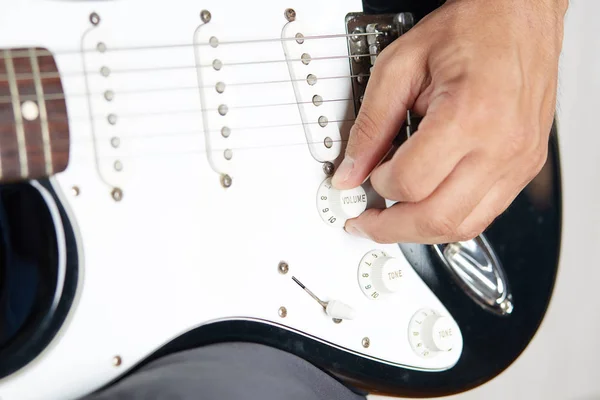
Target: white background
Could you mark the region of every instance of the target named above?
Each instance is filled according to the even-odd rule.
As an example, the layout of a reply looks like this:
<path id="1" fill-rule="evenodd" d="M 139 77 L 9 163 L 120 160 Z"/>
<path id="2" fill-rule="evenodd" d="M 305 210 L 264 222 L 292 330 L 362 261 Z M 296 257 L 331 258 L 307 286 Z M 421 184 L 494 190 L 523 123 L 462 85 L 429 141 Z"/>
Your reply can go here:
<path id="1" fill-rule="evenodd" d="M 596 252 L 600 246 L 600 214 L 598 205 L 600 196 L 600 119 L 600 35 L 598 21 L 600 13 L 600 0 L 572 0 L 567 17 L 560 81 L 558 113 L 560 121 L 560 139 L 564 193 L 564 231 L 561 264 L 553 300 L 543 323 L 532 343 L 515 363 L 497 378 L 478 388 L 463 394 L 446 398 L 460 400 L 483 399 L 561 399 L 583 400 L 600 399 L 600 372 L 598 339 L 600 335 L 600 300 L 598 296 L 600 273 Z M 383 398 L 372 395 L 372 400 Z"/>

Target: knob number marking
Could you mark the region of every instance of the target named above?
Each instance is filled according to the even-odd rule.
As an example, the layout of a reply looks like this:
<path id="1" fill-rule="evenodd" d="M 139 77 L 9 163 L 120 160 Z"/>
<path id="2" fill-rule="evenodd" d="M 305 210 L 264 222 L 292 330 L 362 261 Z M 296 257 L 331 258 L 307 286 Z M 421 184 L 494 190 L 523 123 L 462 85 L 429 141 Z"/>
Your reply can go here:
<path id="1" fill-rule="evenodd" d="M 358 269 L 358 280 L 360 288 L 364 295 L 370 299 L 379 299 L 391 295 L 403 288 L 405 277 L 404 269 L 409 267 L 408 263 L 404 259 L 391 257 L 382 250 L 372 250 L 365 255 L 361 260 Z"/>
<path id="2" fill-rule="evenodd" d="M 373 300 L 379 298 L 380 294 L 374 287 L 372 281 L 372 275 L 371 273 L 373 262 L 380 257 L 385 257 L 388 255 L 382 251 L 375 251 L 367 254 L 361 261 L 359 267 L 359 283 L 361 290 L 365 296 Z"/>
<path id="3" fill-rule="evenodd" d="M 359 215 L 366 209 L 367 203 L 367 197 L 364 189 L 360 187 L 348 190 L 336 190 L 331 183 L 331 178 L 326 178 L 320 185 L 317 194 L 317 209 L 320 216 L 327 225 L 334 227 L 343 227 L 348 219 L 353 218 Z"/>
<path id="4" fill-rule="evenodd" d="M 431 309 L 423 309 L 415 313 L 408 326 L 409 340 L 411 346 L 414 352 L 418 355 L 425 358 L 433 357 L 445 353 L 452 352 L 459 344 L 462 340 L 458 326 L 454 320 L 449 316 L 445 316 Z"/>
<path id="5" fill-rule="evenodd" d="M 423 323 L 424 319 L 432 315 L 438 314 L 432 310 L 422 310 L 413 317 L 410 322 L 409 326 L 409 330 L 412 334 L 409 337 L 410 344 L 413 350 L 421 357 L 428 358 L 436 355 L 436 352 L 432 352 L 425 346 L 421 337 L 418 325 L 420 325 Z"/>

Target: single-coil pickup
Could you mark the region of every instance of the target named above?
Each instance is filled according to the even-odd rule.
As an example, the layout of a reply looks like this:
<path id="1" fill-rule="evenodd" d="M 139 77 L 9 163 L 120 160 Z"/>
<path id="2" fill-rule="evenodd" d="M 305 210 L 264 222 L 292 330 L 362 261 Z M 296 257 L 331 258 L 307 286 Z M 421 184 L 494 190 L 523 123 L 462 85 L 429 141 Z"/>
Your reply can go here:
<path id="1" fill-rule="evenodd" d="M 333 37 L 312 32 L 308 24 L 303 24 L 300 20 L 286 24 L 282 32 L 282 45 L 289 73 L 290 84 L 293 88 L 298 111 L 303 124 L 303 128 L 311 154 L 319 162 L 332 161 L 339 157 L 346 135 L 341 133 L 348 131 L 352 123 L 353 102 L 346 41 L 345 37 Z"/>
<path id="2" fill-rule="evenodd" d="M 134 152 L 131 148 L 132 142 L 124 138 L 122 114 L 119 110 L 127 101 L 119 96 L 119 89 L 114 77 L 115 73 L 118 69 L 118 64 L 114 62 L 115 54 L 110 51 L 110 44 L 114 45 L 113 36 L 107 26 L 101 24 L 87 31 L 83 36 L 81 56 L 83 60 L 85 87 L 84 97 L 88 105 L 87 115 L 78 113 L 72 117 L 74 129 L 80 129 L 89 126 L 97 169 L 100 179 L 110 186 L 122 188 L 131 171 L 135 166 L 135 162 L 128 163 Z"/>

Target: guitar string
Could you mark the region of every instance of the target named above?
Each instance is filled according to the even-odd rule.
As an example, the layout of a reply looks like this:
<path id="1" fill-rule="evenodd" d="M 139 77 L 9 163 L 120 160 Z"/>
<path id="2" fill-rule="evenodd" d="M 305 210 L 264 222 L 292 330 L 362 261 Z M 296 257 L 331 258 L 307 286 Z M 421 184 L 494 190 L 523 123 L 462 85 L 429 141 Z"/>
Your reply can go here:
<path id="1" fill-rule="evenodd" d="M 151 139 L 164 137 L 177 138 L 196 135 L 201 136 L 205 136 L 205 131 L 200 130 L 176 131 L 144 132 L 124 131 L 126 132 L 114 132 L 110 134 L 106 134 L 96 135 L 95 139 L 90 135 L 83 136 L 83 135 L 74 136 L 67 131 L 51 132 L 51 136 L 62 136 L 69 135 L 70 137 L 65 139 L 59 138 L 52 141 L 53 145 L 71 144 L 78 145 L 89 145 L 90 143 L 106 141 L 109 144 L 111 139 L 116 138 L 120 141 L 139 140 Z M 265 125 L 243 126 L 235 126 L 227 125 L 231 135 L 226 138 L 219 136 L 219 140 L 228 140 L 233 141 L 238 133 L 247 131 L 258 130 L 264 131 L 270 129 L 291 128 L 309 125 L 318 125 L 321 123 L 318 121 Z M 326 127 L 330 124 L 342 124 L 348 122 L 354 122 L 356 118 L 344 118 L 340 119 L 328 120 Z M 208 130 L 208 134 L 217 134 L 221 135 L 222 127 Z"/>
<path id="2" fill-rule="evenodd" d="M 197 45 L 209 45 L 208 42 L 203 44 L 170 45 L 148 46 L 140 46 L 125 48 L 112 48 L 106 50 L 108 51 L 139 50 L 154 48 L 152 49 L 162 48 L 185 47 Z M 231 65 L 229 66 L 283 62 L 301 62 L 306 60 L 300 59 L 289 59 L 285 60 L 266 60 L 245 62 L 229 63 L 224 63 L 224 66 Z M 250 40 L 223 42 L 219 44 L 228 44 L 255 43 L 268 41 L 299 40 L 295 37 L 293 38 L 285 38 Z M 304 36 L 301 40 L 319 39 L 339 37 L 363 36 L 359 34 L 345 34 L 342 35 Z M 371 56 L 371 54 L 364 55 L 317 57 L 311 58 L 310 62 L 315 61 L 330 59 L 365 57 Z M 294 81 L 302 81 L 305 79 L 299 79 L 295 80 L 272 81 L 256 82 L 252 82 L 233 84 L 228 86 L 239 85 L 252 85 L 274 83 L 288 83 Z M 143 69 L 119 70 L 111 71 L 111 73 L 140 72 L 148 72 L 154 70 L 159 70 L 162 68 L 141 68 Z M 358 77 L 358 75 L 348 75 L 350 76 L 323 77 L 317 79 L 333 79 Z M 236 132 L 241 130 L 277 127 L 275 126 L 266 126 L 264 127 L 232 128 Z M 170 69 L 197 68 L 197 66 L 171 66 Z M 280 126 L 286 126 L 310 124 L 311 123 L 302 123 L 298 124 L 285 124 Z M 336 99 L 333 101 L 352 101 L 352 99 Z M 328 121 L 331 123 L 343 121 L 355 121 L 351 120 Z M 286 103 L 286 105 L 297 105 L 300 103 Z M 308 145 L 307 141 L 296 145 Z M 198 131 L 196 134 L 204 135 L 204 132 Z M 126 135 L 120 138 L 127 140 L 128 136 Z M 88 137 L 88 141 L 94 141 L 94 138 Z M 212 65 L 207 65 L 199 67 L 212 67 Z M 188 89 L 199 89 L 195 86 Z M 49 94 L 49 96 L 58 96 L 55 94 Z M 88 97 L 88 93 L 81 95 Z M 183 88 L 177 88 L 173 90 L 180 90 Z M 274 106 L 274 104 L 270 104 L 265 106 Z M 19 54 L 13 54 L 18 58 Z M 48 56 L 53 55 L 46 52 Z M 135 93 L 133 90 L 128 93 Z M 284 144 L 285 147 L 291 144 Z M 211 88 L 211 86 L 202 88 Z M 309 104 L 311 102 L 303 102 Z M 169 136 L 173 136 L 172 132 Z M 98 136 L 95 140 L 99 140 Z M 58 55 L 58 52 L 53 53 Z M 133 137 L 142 135 L 130 136 Z"/>
<path id="3" fill-rule="evenodd" d="M 330 60 L 371 57 L 378 54 L 366 53 L 368 54 L 346 55 L 338 55 L 318 57 L 311 57 L 307 59 L 298 58 L 290 59 L 262 60 L 258 60 L 234 62 L 225 62 L 221 60 L 223 67 L 235 67 L 242 66 L 294 62 L 307 62 Z M 205 65 L 185 65 L 163 66 L 147 68 L 127 68 L 110 70 L 108 75 L 131 73 L 142 73 L 160 71 L 173 71 L 189 69 L 208 68 L 214 68 L 213 64 L 207 64 Z M 39 76 L 41 80 L 50 80 L 60 78 L 65 78 L 80 77 L 92 74 L 93 73 L 82 71 L 68 71 L 66 72 L 41 72 Z M 35 78 L 34 74 L 30 73 L 15 74 L 16 81 L 30 80 Z M 7 74 L 0 74 L 0 83 L 7 83 L 9 79 Z M 93 74 L 105 77 L 101 71 L 94 71 Z"/>
<path id="4" fill-rule="evenodd" d="M 86 123 L 104 121 L 112 126 L 117 125 L 119 120 L 136 118 L 138 119 L 153 118 L 159 116 L 170 116 L 190 114 L 211 113 L 216 112 L 220 113 L 220 108 L 200 108 L 179 109 L 162 111 L 148 111 L 132 112 L 123 114 L 115 113 L 108 113 L 104 115 L 95 114 L 91 116 L 83 115 L 77 115 L 64 118 L 52 115 L 47 117 L 45 121 L 50 122 L 63 122 L 67 121 L 71 123 L 85 122 Z M 232 110 L 257 109 L 262 109 L 278 107 L 296 107 L 300 105 L 307 105 L 314 104 L 316 100 L 309 101 L 257 104 L 227 105 L 227 115 Z M 321 97 L 319 101 L 321 104 L 346 102 L 350 104 L 354 103 L 354 98 L 339 98 L 329 99 Z M 13 122 L 7 123 L 0 123 L 0 128 L 13 128 L 17 125 Z M 109 118 L 114 118 L 116 122 L 110 123 Z M 220 118 L 224 116 L 219 114 Z"/>
<path id="5" fill-rule="evenodd" d="M 312 35 L 297 37 L 255 39 L 233 40 L 219 42 L 218 45 L 246 44 L 289 41 L 330 39 L 369 36 L 383 34 L 380 32 L 368 32 L 366 33 L 353 33 L 318 35 Z M 210 42 L 203 42 L 201 43 L 179 43 L 129 46 L 119 47 L 106 47 L 106 52 L 136 51 L 147 50 L 183 48 L 211 46 Z M 79 54 L 99 51 L 95 48 L 93 49 L 61 49 L 54 51 L 50 51 L 42 49 L 35 49 L 35 54 L 39 57 L 47 57 L 59 55 L 75 54 Z M 11 52 L 12 58 L 29 58 L 30 54 L 28 50 L 23 51 L 17 51 Z M 0 60 L 2 60 L 3 56 L 0 56 Z"/>
<path id="6" fill-rule="evenodd" d="M 216 90 L 216 83 L 213 85 L 168 87 L 164 87 L 137 89 L 119 90 L 114 88 L 110 89 L 114 96 L 121 95 L 127 95 L 188 90 L 211 89 Z M 106 91 L 101 93 L 97 92 L 88 94 L 86 93 L 45 93 L 43 97 L 44 101 L 52 101 L 63 100 L 67 98 L 83 97 L 88 98 L 105 96 Z M 259 85 L 279 84 L 297 82 L 306 82 L 308 78 L 299 78 L 295 79 L 266 81 L 236 82 L 229 84 L 224 81 L 225 91 L 227 87 L 233 87 Z M 366 78 L 370 77 L 370 74 L 355 74 L 353 75 L 344 75 L 321 77 L 315 76 L 316 82 L 313 86 L 317 84 L 319 80 L 332 80 L 339 79 Z M 37 101 L 37 95 L 22 95 L 18 98 L 22 101 Z M 12 96 L 0 96 L 0 104 L 8 104 L 12 103 Z"/>
<path id="7" fill-rule="evenodd" d="M 119 160 L 136 158 L 155 157 L 178 156 L 187 154 L 192 155 L 204 155 L 210 152 L 204 148 L 184 151 L 162 152 L 145 152 L 113 155 L 107 154 L 101 154 L 97 156 L 84 154 L 74 151 L 72 147 L 68 151 L 61 149 L 53 151 L 53 155 L 61 155 L 68 154 L 71 159 L 68 165 L 73 165 L 73 161 L 81 162 L 91 160 L 98 158 L 102 159 Z M 310 142 L 306 140 L 302 142 L 288 143 L 271 143 L 263 145 L 247 146 L 235 146 L 219 148 L 211 148 L 210 153 L 222 153 L 229 150 L 233 152 L 236 151 L 261 150 L 273 148 L 280 148 L 302 146 L 317 145 L 324 146 L 324 140 Z M 19 157 L 18 149 L 6 149 L 2 154 L 3 160 L 10 162 L 14 159 Z M 43 156 L 43 149 L 30 149 L 27 153 L 31 156 L 39 155 Z M 331 139 L 331 143 L 346 143 L 349 139 Z M 204 141 L 198 144 L 204 144 Z"/>

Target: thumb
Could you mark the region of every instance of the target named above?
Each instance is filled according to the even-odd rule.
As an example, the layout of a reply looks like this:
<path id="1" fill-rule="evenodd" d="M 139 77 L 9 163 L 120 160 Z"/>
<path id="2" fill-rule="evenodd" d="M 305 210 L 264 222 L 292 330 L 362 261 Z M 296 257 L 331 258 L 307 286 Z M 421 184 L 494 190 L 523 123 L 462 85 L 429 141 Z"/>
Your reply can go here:
<path id="1" fill-rule="evenodd" d="M 348 189 L 356 187 L 363 183 L 366 178 L 386 154 L 406 117 L 407 109 L 412 105 L 419 93 L 413 89 L 421 86 L 415 84 L 418 80 L 416 75 L 420 75 L 420 71 L 414 67 L 416 63 L 415 57 L 410 57 L 407 52 L 400 51 L 399 46 L 389 45 L 377 58 L 368 83 L 359 113 L 351 129 L 344 159 L 338 168 L 332 179 L 332 185 L 338 189 Z"/>

